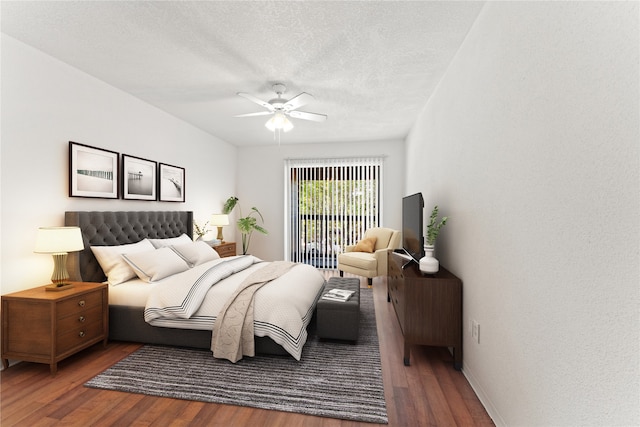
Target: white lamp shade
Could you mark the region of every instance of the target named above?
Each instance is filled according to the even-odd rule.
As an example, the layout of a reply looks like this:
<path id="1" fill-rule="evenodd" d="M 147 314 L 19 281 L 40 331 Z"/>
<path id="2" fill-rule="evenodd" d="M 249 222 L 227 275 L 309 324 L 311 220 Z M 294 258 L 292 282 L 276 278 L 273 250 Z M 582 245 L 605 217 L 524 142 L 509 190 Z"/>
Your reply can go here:
<path id="1" fill-rule="evenodd" d="M 224 226 L 229 225 L 229 216 L 225 214 L 213 214 L 210 220 L 210 224 L 213 226 Z"/>
<path id="2" fill-rule="evenodd" d="M 79 227 L 42 227 L 38 229 L 34 253 L 47 253 L 52 254 L 65 253 L 83 250 L 84 246 L 81 231 Z"/>

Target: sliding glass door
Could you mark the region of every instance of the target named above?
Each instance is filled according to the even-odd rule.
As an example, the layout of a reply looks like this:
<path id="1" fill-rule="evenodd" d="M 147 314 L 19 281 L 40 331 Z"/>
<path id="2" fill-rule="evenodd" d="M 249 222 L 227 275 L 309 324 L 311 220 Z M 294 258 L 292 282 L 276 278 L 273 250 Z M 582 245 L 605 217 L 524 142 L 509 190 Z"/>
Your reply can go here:
<path id="1" fill-rule="evenodd" d="M 285 213 L 285 258 L 292 261 L 307 263 L 320 268 L 333 269 L 337 267 L 337 256 L 347 245 L 354 244 L 361 239 L 367 229 L 378 226 L 381 222 L 382 166 L 383 158 L 345 158 L 343 159 L 290 159 L 285 162 Z"/>

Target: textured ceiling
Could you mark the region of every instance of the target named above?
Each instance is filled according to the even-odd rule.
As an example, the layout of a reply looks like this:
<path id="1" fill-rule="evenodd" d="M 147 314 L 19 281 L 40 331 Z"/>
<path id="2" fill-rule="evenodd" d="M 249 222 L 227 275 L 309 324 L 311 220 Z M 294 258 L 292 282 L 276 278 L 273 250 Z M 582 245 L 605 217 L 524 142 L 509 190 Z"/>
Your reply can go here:
<path id="1" fill-rule="evenodd" d="M 262 111 L 261 107 L 237 96 L 235 92 L 246 92 L 265 100 L 276 96 L 271 90 L 272 83 L 281 82 L 287 85 L 287 99 L 303 91 L 314 95 L 315 100 L 299 110 L 326 114 L 330 117 L 323 123 L 292 119 L 296 128 L 282 136 L 282 143 L 367 141 L 404 138 L 436 86 L 482 8 L 483 2 L 428 1 L 416 2 L 341 1 L 297 2 L 266 1 L 258 2 L 161 1 L 156 2 L 130 1 L 1 1 L 1 31 L 235 145 L 262 145 L 274 143 L 273 134 L 263 126 L 268 117 L 233 118 L 238 114 Z"/>

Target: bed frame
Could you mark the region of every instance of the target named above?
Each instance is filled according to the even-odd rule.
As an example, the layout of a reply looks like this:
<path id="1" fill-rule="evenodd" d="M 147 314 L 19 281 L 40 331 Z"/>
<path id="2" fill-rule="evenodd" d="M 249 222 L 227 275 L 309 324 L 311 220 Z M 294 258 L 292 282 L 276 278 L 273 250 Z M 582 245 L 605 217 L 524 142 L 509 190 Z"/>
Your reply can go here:
<path id="1" fill-rule="evenodd" d="M 103 282 L 106 277 L 89 246 L 111 246 L 135 243 L 146 238 L 166 238 L 177 237 L 184 233 L 193 237 L 193 211 L 70 211 L 65 213 L 65 225 L 80 227 L 84 243 L 84 250 L 70 253 L 68 257 L 68 268 L 72 281 Z M 201 330 L 191 330 L 151 326 L 144 321 L 144 308 L 109 305 L 109 339 L 113 340 L 209 349 L 211 344 L 211 331 Z M 256 353 L 284 355 L 288 354 L 283 348 L 268 337 L 255 337 Z"/>

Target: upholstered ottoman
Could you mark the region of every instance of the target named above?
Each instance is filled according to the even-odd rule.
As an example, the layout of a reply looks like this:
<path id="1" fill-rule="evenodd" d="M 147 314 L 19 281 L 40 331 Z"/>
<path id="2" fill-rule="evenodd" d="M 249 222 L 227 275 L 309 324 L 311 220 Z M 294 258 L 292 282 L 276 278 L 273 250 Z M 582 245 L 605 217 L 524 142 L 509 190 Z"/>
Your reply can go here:
<path id="1" fill-rule="evenodd" d="M 360 280 L 356 278 L 331 277 L 323 290 L 323 294 L 332 289 L 343 289 L 355 292 L 346 302 L 338 301 L 333 301 L 320 298 L 318 301 L 316 310 L 316 330 L 319 338 L 328 339 L 334 339 L 355 341 L 358 339 L 359 323 L 360 301 Z"/>

